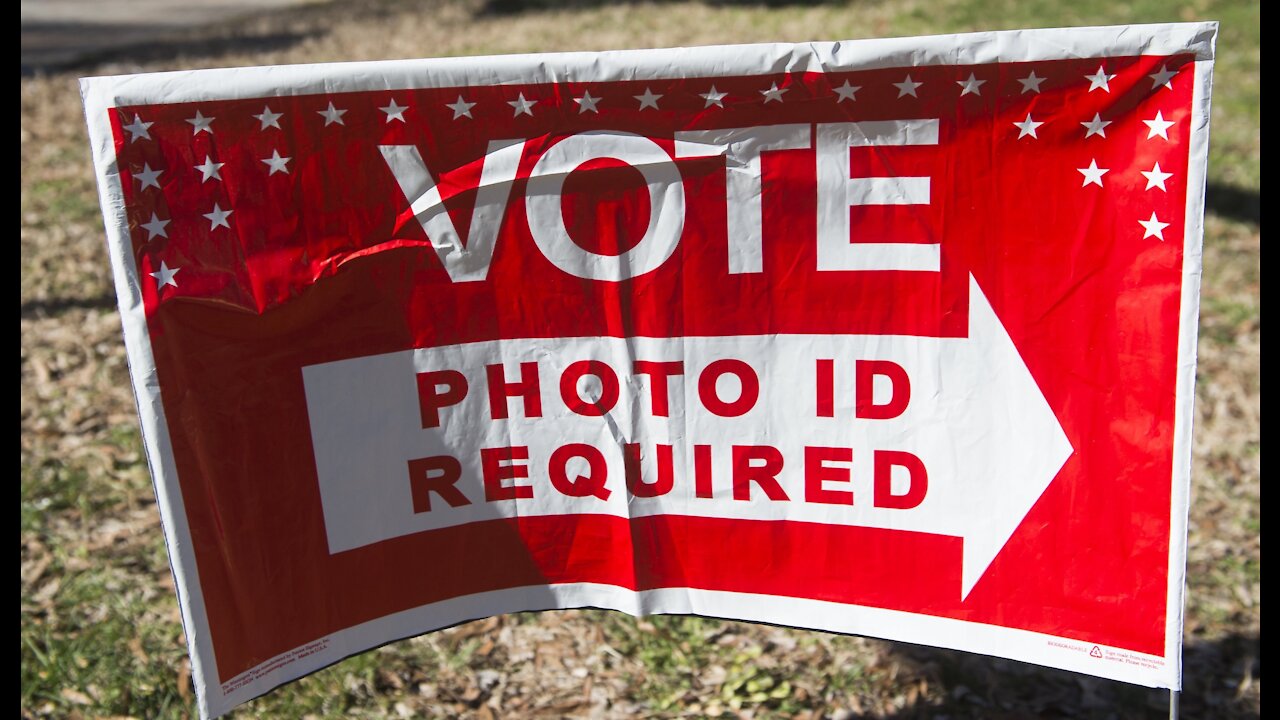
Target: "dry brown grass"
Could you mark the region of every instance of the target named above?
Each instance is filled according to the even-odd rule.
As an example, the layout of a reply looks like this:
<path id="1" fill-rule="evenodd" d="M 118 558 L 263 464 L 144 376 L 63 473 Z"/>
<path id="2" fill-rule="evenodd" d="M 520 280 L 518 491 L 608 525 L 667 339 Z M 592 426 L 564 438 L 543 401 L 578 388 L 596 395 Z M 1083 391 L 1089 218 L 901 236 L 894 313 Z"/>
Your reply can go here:
<path id="1" fill-rule="evenodd" d="M 176 605 L 140 445 L 75 80 L 75 76 L 193 67 L 915 34 L 950 30 L 1131 20 L 1145 8 L 1086 2 L 1065 10 L 1031 3 L 919 2 L 907 0 L 774 8 L 747 4 L 585 5 L 572 10 L 485 15 L 478 0 L 421 3 L 365 2 L 264 18 L 186 37 L 193 53 L 22 79 L 21 370 L 23 717 L 181 716 L 192 708 Z M 348 661 L 248 706 L 242 717 L 474 715 L 745 715 L 944 717 L 1160 717 L 1164 694 L 1012 662 L 891 643 L 712 620 L 659 618 L 643 621 L 594 610 L 496 618 L 393 645 Z M 1211 208 L 1207 219 L 1188 575 L 1186 717 L 1250 717 L 1259 714 L 1260 549 L 1259 544 L 1260 415 L 1259 222 L 1257 215 L 1257 27 L 1224 27 L 1215 114 L 1215 179 L 1246 200 Z M 1256 21 L 1256 4 L 1191 2 L 1148 20 L 1233 16 Z M 287 47 L 263 48 L 262 37 L 303 36 Z"/>

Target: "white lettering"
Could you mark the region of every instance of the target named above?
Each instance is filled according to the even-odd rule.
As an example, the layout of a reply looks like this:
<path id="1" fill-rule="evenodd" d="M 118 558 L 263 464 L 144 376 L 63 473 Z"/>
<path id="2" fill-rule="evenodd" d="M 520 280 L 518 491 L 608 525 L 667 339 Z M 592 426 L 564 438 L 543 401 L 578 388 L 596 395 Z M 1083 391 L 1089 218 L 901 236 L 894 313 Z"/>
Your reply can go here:
<path id="1" fill-rule="evenodd" d="M 423 228 L 453 282 L 472 282 L 486 279 L 492 259 L 498 231 L 503 220 L 525 140 L 492 140 L 485 155 L 468 237 L 465 242 L 460 237 L 445 207 L 437 184 L 415 146 L 397 145 L 378 146 L 385 160 L 410 204 L 410 209 Z"/>
<path id="2" fill-rule="evenodd" d="M 766 151 L 804 149 L 811 148 L 811 124 L 795 124 L 760 127 L 676 132 L 676 157 L 695 157 L 726 156 L 726 200 L 728 247 L 728 270 L 730 274 L 758 273 L 763 271 L 762 235 L 763 227 L 762 206 L 761 153 Z"/>
<path id="3" fill-rule="evenodd" d="M 684 188 L 679 170 L 667 152 L 650 138 L 619 131 L 588 131 L 565 138 L 549 149 L 534 165 L 527 188 L 526 207 L 531 235 L 544 256 L 562 270 L 580 278 L 615 282 L 643 275 L 657 269 L 673 255 L 683 230 L 685 209 Z M 585 249 L 574 242 L 565 224 L 561 203 L 563 185 L 567 176 L 586 161 L 610 157 L 632 166 L 643 175 L 649 192 L 650 215 L 644 236 L 634 247 L 615 256 L 598 254 Z"/>
<path id="4" fill-rule="evenodd" d="M 938 119 L 908 120 L 818 124 L 816 129 L 817 195 L 817 271 L 871 271 L 882 270 L 939 272 L 940 266 L 940 246 L 936 244 L 908 243 L 850 243 L 850 205 L 916 205 L 930 203 L 930 177 L 851 178 L 850 148 L 897 145 L 932 145 L 938 142 Z"/>

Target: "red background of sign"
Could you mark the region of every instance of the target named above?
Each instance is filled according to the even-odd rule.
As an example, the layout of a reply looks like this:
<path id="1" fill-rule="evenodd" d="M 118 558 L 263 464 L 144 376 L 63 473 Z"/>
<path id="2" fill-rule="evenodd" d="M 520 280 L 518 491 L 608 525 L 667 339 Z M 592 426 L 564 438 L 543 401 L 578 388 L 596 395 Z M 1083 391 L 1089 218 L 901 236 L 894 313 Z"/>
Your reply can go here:
<path id="1" fill-rule="evenodd" d="M 1193 58 L 1186 56 L 914 68 L 847 73 L 355 93 L 121 108 L 112 118 L 155 359 L 220 675 L 224 681 L 282 652 L 344 627 L 456 595 L 543 583 L 600 582 L 629 588 L 688 587 L 810 597 L 1021 628 L 1159 655 L 1163 653 L 1169 544 L 1172 437 Z M 520 337 L 869 333 L 960 337 L 967 333 L 968 273 L 975 275 L 1076 450 L 965 602 L 960 600 L 961 540 L 942 536 L 804 523 L 656 517 L 631 521 L 605 516 L 520 518 L 431 531 L 330 556 L 326 540 L 300 369 L 305 365 L 419 347 Z M 451 284 L 375 146 L 416 143 L 437 179 L 442 175 L 455 225 L 465 234 L 484 147 L 493 138 L 529 137 L 520 178 L 552 143 L 577 131 L 606 128 L 645 134 L 669 149 L 676 129 L 939 117 L 938 146 L 853 149 L 853 175 L 931 175 L 931 205 L 854 209 L 854 241 L 941 242 L 941 273 L 816 272 L 814 150 L 775 152 L 764 159 L 764 273 L 727 275 L 723 158 L 681 160 L 687 203 L 684 235 L 674 256 L 653 274 L 615 284 L 581 280 L 561 272 L 537 251 L 524 220 L 524 180 L 516 182 L 487 282 Z M 572 175 L 565 203 L 573 232 L 608 229 L 611 216 L 646 209 L 636 174 L 614 170 Z M 161 189 L 141 189 L 133 176 L 145 163 L 162 168 Z M 1168 140 L 1148 138 L 1145 123 L 1158 110 L 1172 122 Z M 136 114 L 151 122 L 150 140 L 132 141 L 122 127 Z M 147 275 L 163 262 L 182 270 L 161 293 Z M 1138 174 L 1156 162 L 1172 176 L 1161 193 Z M 203 182 L 195 169 L 209 155 L 223 164 L 221 179 Z M 1080 167 L 1105 166 L 1104 187 L 1081 187 Z M 228 228 L 208 229 L 213 202 L 234 210 Z M 1168 224 L 1162 243 L 1137 224 L 1154 212 Z M 855 102 L 836 102 L 830 90 L 847 80 L 862 87 Z M 291 160 L 288 173 L 268 175 L 263 160 L 276 150 Z M 700 94 L 713 84 L 728 95 L 725 108 L 706 109 Z M 142 226 L 154 213 L 171 220 L 165 237 L 151 238 Z M 1114 76 L 1106 93 L 1084 80 L 1103 63 Z M 1164 65 L 1180 71 L 1168 91 L 1146 77 Z M 1025 139 L 1012 124 L 1029 113 L 1047 123 Z M 1046 80 L 1039 94 L 1023 93 L 1017 80 L 1033 70 Z M 1111 121 L 1104 137 L 1082 137 L 1095 111 Z M 972 72 L 986 81 L 979 95 L 961 95 L 957 83 Z M 456 122 L 445 106 L 461 94 L 477 105 Z M 663 95 L 660 111 L 636 109 L 646 86 Z M 511 117 L 516 94 L 537 100 L 533 116 Z M 602 99 L 599 114 L 577 112 L 583 89 Z M 917 98 L 896 96 L 906 73 L 923 82 Z M 783 103 L 762 103 L 760 92 L 774 82 L 787 89 Z M 392 99 L 409 107 L 402 124 L 377 109 Z M 259 127 L 263 104 L 282 114 L 281 129 Z M 195 110 L 214 117 L 213 133 L 192 133 Z M 347 111 L 340 126 L 317 115 L 331 102 Z M 626 246 L 627 238 L 603 235 L 599 247 Z"/>

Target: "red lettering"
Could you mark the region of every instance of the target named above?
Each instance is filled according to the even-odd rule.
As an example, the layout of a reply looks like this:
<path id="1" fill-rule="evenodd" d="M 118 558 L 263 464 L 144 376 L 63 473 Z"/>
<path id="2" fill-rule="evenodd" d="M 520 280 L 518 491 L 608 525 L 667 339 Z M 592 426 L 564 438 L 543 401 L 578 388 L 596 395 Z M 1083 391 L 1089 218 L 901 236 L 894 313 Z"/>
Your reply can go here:
<path id="1" fill-rule="evenodd" d="M 905 411 L 910 399 L 910 382 L 906 371 L 899 364 L 886 360 L 857 360 L 855 369 L 856 379 L 856 395 L 855 414 L 857 418 L 870 419 L 889 419 L 897 417 Z M 876 375 L 887 377 L 891 381 L 892 391 L 888 402 L 876 405 L 874 397 L 874 379 Z"/>
<path id="2" fill-rule="evenodd" d="M 739 417 L 753 408 L 759 396 L 759 380 L 751 366 L 741 360 L 725 358 L 714 361 L 707 366 L 700 375 L 698 384 L 699 396 L 704 406 L 714 414 L 724 417 Z M 741 389 L 738 399 L 731 403 L 725 402 L 717 395 L 717 383 L 719 378 L 726 374 L 734 374 L 739 378 Z"/>
<path id="3" fill-rule="evenodd" d="M 634 362 L 634 374 L 639 375 L 646 374 L 650 376 L 652 413 L 655 417 L 669 417 L 669 402 L 668 379 L 671 375 L 683 375 L 683 362 L 678 361 L 666 362 L 638 360 Z"/>
<path id="4" fill-rule="evenodd" d="M 533 497 L 533 487 L 526 485 L 506 485 L 503 481 L 520 478 L 527 478 L 529 474 L 528 465 L 516 465 L 513 461 L 529 459 L 528 449 L 525 445 L 500 448 L 484 448 L 480 450 L 486 501 L 493 501 L 513 499 L 528 499 Z M 508 465 L 502 463 L 513 463 Z"/>
<path id="5" fill-rule="evenodd" d="M 619 382 L 617 376 L 608 364 L 598 360 L 584 360 L 571 363 L 561 375 L 560 392 L 564 403 L 572 411 L 583 416 L 601 416 L 613 409 L 619 398 Z M 588 375 L 596 376 L 601 382 L 601 391 L 599 399 L 594 402 L 584 401 L 578 393 L 578 383 L 581 378 Z"/>
<path id="6" fill-rule="evenodd" d="M 881 508 L 902 509 L 910 509 L 918 506 L 923 500 L 927 491 L 928 483 L 927 473 L 924 465 L 918 457 L 908 452 L 879 450 L 874 452 L 874 505 Z M 892 489 L 893 467 L 902 467 L 908 470 L 910 480 L 908 490 L 902 494 L 893 494 Z"/>
<path id="7" fill-rule="evenodd" d="M 439 427 L 440 423 L 439 409 L 455 405 L 465 397 L 469 386 L 464 375 L 456 370 L 442 370 L 418 373 L 416 377 L 423 428 Z M 438 390 L 443 386 L 444 391 Z"/>
<path id="8" fill-rule="evenodd" d="M 695 471 L 695 493 L 698 498 L 713 498 L 711 446 L 705 445 L 694 445 Z"/>
<path id="9" fill-rule="evenodd" d="M 436 456 L 408 461 L 408 467 L 413 513 L 429 512 L 431 508 L 430 493 L 434 492 L 446 501 L 451 507 L 460 507 L 470 504 L 470 500 L 455 486 L 461 475 L 461 465 L 457 459 L 451 456 Z"/>
<path id="10" fill-rule="evenodd" d="M 834 359 L 816 359 L 816 417 L 834 417 Z"/>
<path id="11" fill-rule="evenodd" d="M 656 448 L 657 462 L 657 479 L 651 483 L 644 482 L 642 476 L 640 444 L 636 443 L 627 443 L 624 448 L 624 463 L 627 486 L 630 493 L 636 497 L 657 497 L 672 491 L 674 481 L 672 445 L 657 444 Z"/>
<path id="12" fill-rule="evenodd" d="M 607 480 L 607 463 L 602 453 L 596 448 L 588 444 L 574 443 L 557 448 L 551 455 L 548 471 L 553 486 L 564 495 L 571 497 L 584 497 L 593 496 L 606 501 L 612 492 L 604 487 Z M 571 482 L 567 475 L 567 464 L 572 457 L 581 457 L 586 459 L 589 467 L 589 474 L 579 476 Z"/>
<path id="13" fill-rule="evenodd" d="M 850 479 L 850 469 L 846 467 L 834 467 L 824 464 L 828 462 L 852 462 L 853 453 L 851 448 L 813 447 L 806 446 L 805 451 L 805 501 L 841 505 L 854 505 L 854 495 L 852 491 L 845 491 L 828 489 L 823 485 L 827 482 L 839 482 L 848 483 Z"/>
<path id="14" fill-rule="evenodd" d="M 521 364 L 521 379 L 517 382 L 508 382 L 505 377 L 504 365 L 500 364 L 486 365 L 491 416 L 494 420 L 508 418 L 508 397 L 522 397 L 526 417 L 541 417 L 540 389 L 537 362 L 526 362 Z"/>
<path id="15" fill-rule="evenodd" d="M 775 478 L 783 466 L 783 456 L 777 448 L 770 446 L 736 446 L 732 447 L 732 472 L 733 496 L 735 500 L 750 501 L 750 482 L 756 482 L 771 501 L 785 501 L 789 499 Z M 753 464 L 758 460 L 762 464 Z"/>

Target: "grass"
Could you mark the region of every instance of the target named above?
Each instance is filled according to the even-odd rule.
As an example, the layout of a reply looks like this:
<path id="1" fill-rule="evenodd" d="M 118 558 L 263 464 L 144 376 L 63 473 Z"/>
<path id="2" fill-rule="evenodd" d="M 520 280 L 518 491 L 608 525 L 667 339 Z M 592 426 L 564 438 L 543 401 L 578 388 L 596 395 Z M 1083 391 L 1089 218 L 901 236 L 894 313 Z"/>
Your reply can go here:
<path id="1" fill-rule="evenodd" d="M 737 2 L 628 4 L 536 2 L 517 12 L 487 13 L 479 0 L 443 0 L 419 3 L 378 0 L 309 8 L 204 31 L 181 57 L 126 60 L 22 80 L 21 321 L 21 712 L 23 717 L 191 717 L 194 705 L 177 607 L 137 429 L 75 79 L 79 75 L 196 67 L 764 41 L 800 41 L 1031 27 L 1215 19 L 1222 22 L 1216 63 L 1209 180 L 1233 204 L 1210 205 L 1206 225 L 1188 570 L 1187 677 L 1182 707 L 1187 716 L 1257 717 L 1260 705 L 1257 657 L 1260 610 L 1260 337 L 1259 278 L 1260 106 L 1260 8 L 1257 2 L 1075 0 L 856 0 L 809 5 Z M 246 705 L 235 717 L 299 718 L 534 715 L 830 717 L 838 713 L 897 717 L 1160 717 L 1164 693 L 1016 663 L 906 645 L 701 618 L 660 617 L 638 620 L 612 612 L 586 610 L 506 616 L 408 640 L 345 661 Z M 302 40 L 287 46 L 258 42 L 287 31 Z"/>

